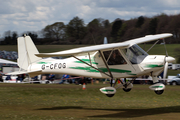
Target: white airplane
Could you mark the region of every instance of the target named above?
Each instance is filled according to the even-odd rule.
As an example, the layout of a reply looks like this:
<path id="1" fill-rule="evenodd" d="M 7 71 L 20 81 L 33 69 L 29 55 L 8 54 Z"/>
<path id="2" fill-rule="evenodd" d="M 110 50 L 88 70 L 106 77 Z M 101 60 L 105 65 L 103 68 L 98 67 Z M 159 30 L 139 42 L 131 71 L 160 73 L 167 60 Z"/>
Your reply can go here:
<path id="1" fill-rule="evenodd" d="M 125 82 L 121 80 L 121 84 L 115 88 L 117 81 L 114 83 L 111 82 L 110 86 L 108 87 L 101 88 L 100 91 L 110 97 L 114 96 L 117 88 L 123 88 L 124 91 L 129 92 L 133 86 L 132 82 L 139 76 L 146 75 L 150 75 L 152 78 L 154 84 L 149 87 L 150 89 L 155 91 L 156 94 L 162 94 L 165 88 L 164 84 L 159 83 L 157 76 L 164 70 L 164 79 L 167 73 L 168 63 L 176 60 L 172 57 L 161 55 L 148 55 L 144 50 L 140 48 L 137 44 L 153 41 L 166 38 L 172 36 L 172 34 L 164 33 L 165 34 L 150 35 L 120 43 L 115 43 L 98 45 L 78 48 L 58 52 L 48 53 L 39 53 L 37 49 L 29 36 L 19 37 L 18 40 L 18 53 L 19 57 L 17 62 L 20 68 L 20 71 L 10 74 L 21 74 L 28 73 L 30 77 L 36 76 L 40 74 L 54 73 L 55 74 L 66 74 L 78 76 L 82 76 L 96 78 L 108 78 L 112 80 L 114 79 L 125 78 Z M 54 59 L 50 58 L 46 59 L 42 59 L 45 57 L 55 57 L 57 56 L 69 56 L 69 58 L 63 59 Z M 134 78 L 130 81 L 126 83 L 126 78 Z"/>
<path id="2" fill-rule="evenodd" d="M 3 59 L 0 58 L 0 64 L 18 64 L 15 62 Z"/>

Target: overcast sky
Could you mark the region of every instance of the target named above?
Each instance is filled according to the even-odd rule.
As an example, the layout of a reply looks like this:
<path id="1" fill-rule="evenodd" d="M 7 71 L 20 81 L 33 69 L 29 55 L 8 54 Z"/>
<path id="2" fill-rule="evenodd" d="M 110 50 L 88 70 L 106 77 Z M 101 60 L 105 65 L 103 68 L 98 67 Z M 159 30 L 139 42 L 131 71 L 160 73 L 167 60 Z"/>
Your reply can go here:
<path id="1" fill-rule="evenodd" d="M 2 38 L 4 32 L 9 30 L 13 31 L 17 31 L 19 34 L 25 31 L 38 31 L 42 29 L 47 25 L 52 24 L 56 22 L 63 22 L 66 24 L 76 16 L 84 20 L 85 23 L 89 23 L 91 21 L 96 18 L 100 18 L 107 19 L 111 22 L 118 18 L 126 20 L 133 18 L 136 18 L 140 16 L 144 16 L 151 17 L 163 13 L 170 15 L 180 14 L 180 0 L 0 0 L 0 34 Z"/>

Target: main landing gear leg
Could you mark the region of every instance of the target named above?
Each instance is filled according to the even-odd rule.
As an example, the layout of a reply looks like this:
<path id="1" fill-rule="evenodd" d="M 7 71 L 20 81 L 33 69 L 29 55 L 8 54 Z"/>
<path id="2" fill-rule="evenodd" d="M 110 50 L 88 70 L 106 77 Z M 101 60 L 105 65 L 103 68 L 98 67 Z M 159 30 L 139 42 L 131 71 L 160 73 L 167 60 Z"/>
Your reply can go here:
<path id="1" fill-rule="evenodd" d="M 128 88 L 128 85 L 131 83 L 127 83 L 126 78 L 124 78 L 124 85 L 123 86 L 125 87 L 122 89 L 126 92 L 132 91 L 130 90 L 133 88 Z"/>
<path id="2" fill-rule="evenodd" d="M 106 96 L 111 97 L 112 97 L 116 94 L 107 93 Z M 111 79 L 110 81 L 110 85 L 112 88 L 113 84 L 113 79 Z M 113 90 L 114 89 L 110 90 L 113 91 Z M 114 82 L 114 84 L 115 84 L 115 83 Z"/>
<path id="3" fill-rule="evenodd" d="M 131 90 L 133 86 L 132 82 L 133 84 L 133 81 L 137 78 L 134 78 L 130 81 L 126 81 L 126 78 L 124 78 L 124 82 L 122 82 L 123 86 L 123 90 L 126 92 L 132 91 Z"/>
<path id="4" fill-rule="evenodd" d="M 113 83 L 113 79 L 111 79 L 110 84 L 112 88 Z"/>

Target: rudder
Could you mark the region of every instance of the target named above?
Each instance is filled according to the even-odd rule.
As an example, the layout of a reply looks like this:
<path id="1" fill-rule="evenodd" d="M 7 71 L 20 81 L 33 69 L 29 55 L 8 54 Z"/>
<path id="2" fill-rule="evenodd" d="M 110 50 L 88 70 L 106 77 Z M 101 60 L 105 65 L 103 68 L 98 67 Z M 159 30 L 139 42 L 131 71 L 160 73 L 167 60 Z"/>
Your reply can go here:
<path id="1" fill-rule="evenodd" d="M 17 61 L 20 68 L 21 68 L 25 70 L 27 70 L 29 65 L 37 61 L 43 59 L 40 57 L 38 57 L 34 55 L 39 53 L 39 52 L 33 42 L 31 38 L 29 37 L 31 36 L 26 36 L 24 37 L 19 37 L 18 40 L 18 61 Z"/>

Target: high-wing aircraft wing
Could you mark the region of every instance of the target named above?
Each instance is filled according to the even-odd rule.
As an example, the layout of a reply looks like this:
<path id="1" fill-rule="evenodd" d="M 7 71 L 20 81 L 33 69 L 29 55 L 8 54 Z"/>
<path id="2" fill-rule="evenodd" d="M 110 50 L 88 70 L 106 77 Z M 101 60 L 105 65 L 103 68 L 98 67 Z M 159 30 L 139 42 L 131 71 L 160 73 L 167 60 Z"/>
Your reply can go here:
<path id="1" fill-rule="evenodd" d="M 90 52 L 95 51 L 107 49 L 121 47 L 127 47 L 131 44 L 127 43 L 118 43 L 114 44 L 114 43 L 112 44 L 105 44 L 92 46 L 84 47 L 77 48 L 63 51 L 51 53 L 43 53 L 35 54 L 36 56 L 41 57 L 50 57 L 61 56 L 65 56 L 77 54 L 86 52 Z"/>
<path id="2" fill-rule="evenodd" d="M 135 39 L 127 41 L 127 42 L 137 44 L 141 44 L 142 43 L 154 41 L 159 39 L 163 39 L 169 37 L 171 37 L 173 35 L 169 33 L 165 33 L 163 34 L 151 35 L 147 35 L 147 36 Z"/>
<path id="3" fill-rule="evenodd" d="M 108 49 L 117 48 L 128 47 L 134 44 L 138 44 L 152 41 L 165 38 L 172 36 L 172 34 L 168 33 L 163 33 L 165 34 L 150 35 L 143 37 L 135 39 L 130 40 L 125 42 L 119 43 L 104 44 L 100 45 L 91 46 L 78 48 L 62 51 L 58 52 L 48 53 L 43 53 L 35 54 L 36 56 L 41 57 L 50 57 L 61 56 L 65 56 L 77 54 L 86 52 L 90 52 L 95 51 Z"/>

